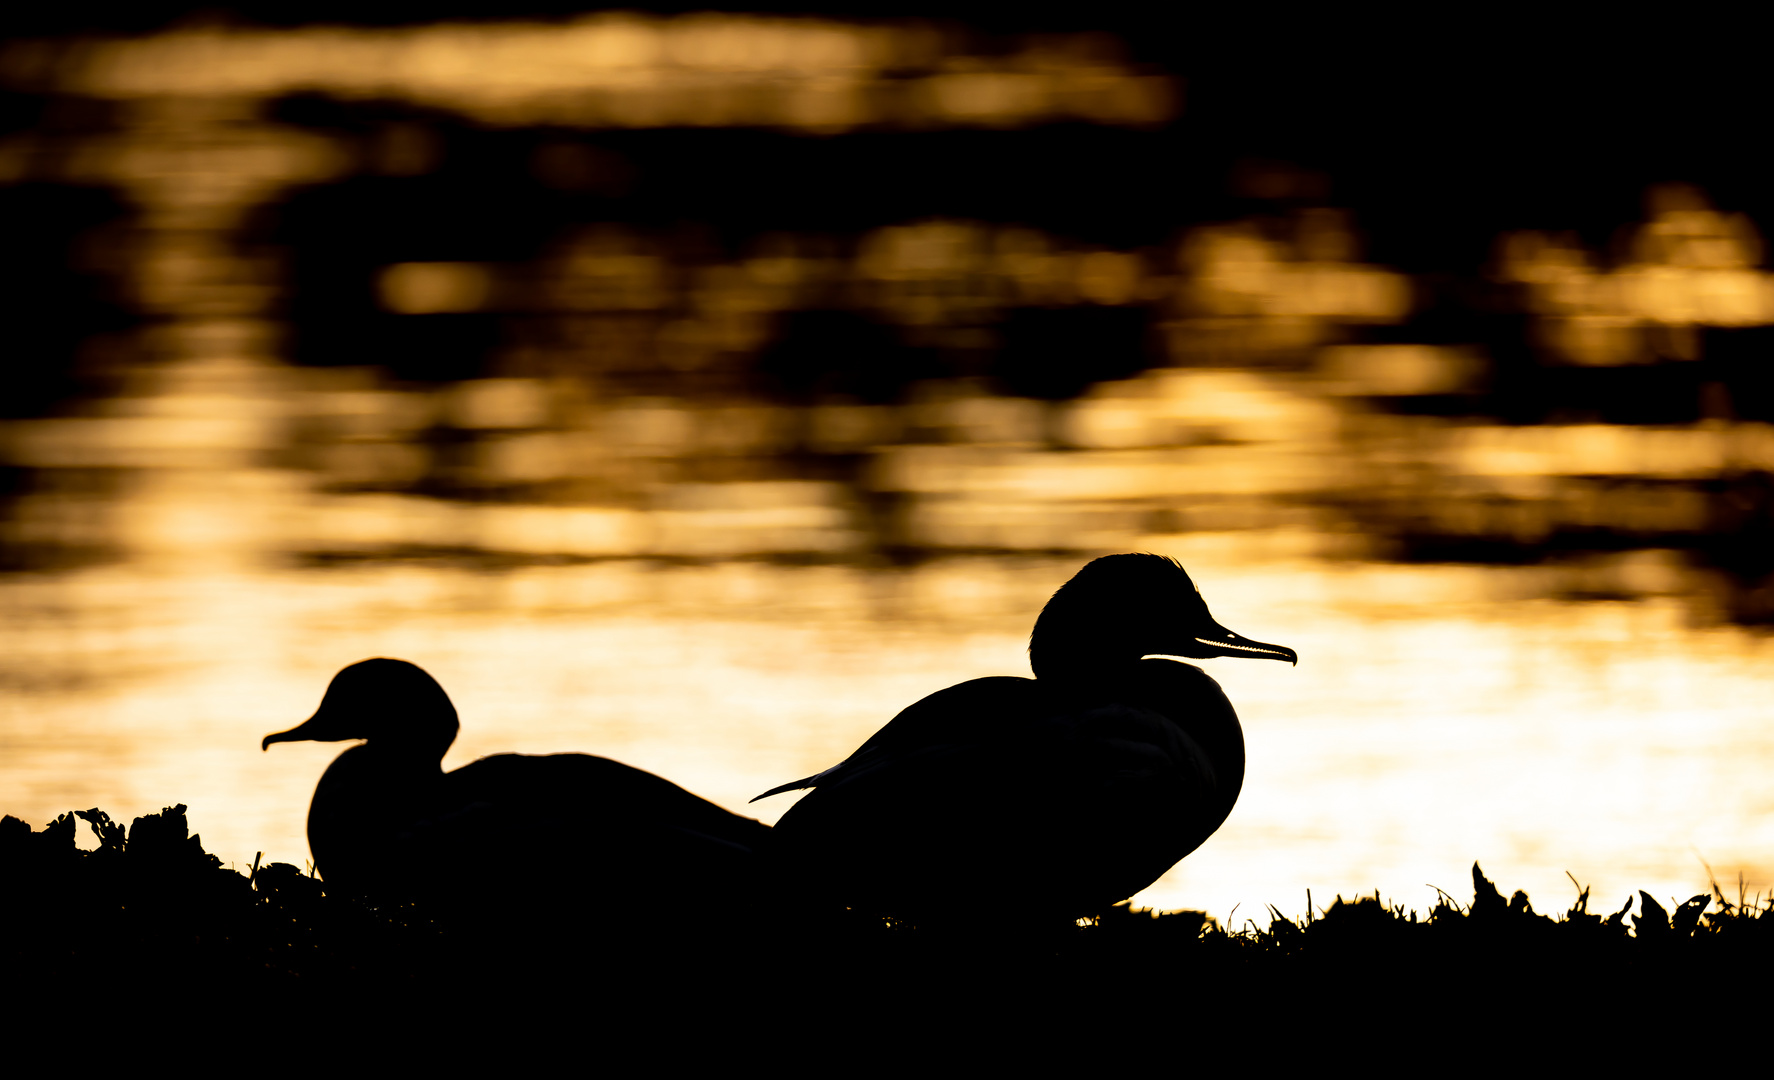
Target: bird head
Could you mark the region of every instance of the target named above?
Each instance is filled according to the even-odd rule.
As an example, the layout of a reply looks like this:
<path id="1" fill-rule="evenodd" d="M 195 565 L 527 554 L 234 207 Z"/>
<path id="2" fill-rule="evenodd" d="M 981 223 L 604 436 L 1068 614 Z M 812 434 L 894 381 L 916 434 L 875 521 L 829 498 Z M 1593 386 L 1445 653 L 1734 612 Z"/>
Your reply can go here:
<path id="1" fill-rule="evenodd" d="M 292 729 L 264 737 L 262 750 L 277 742 L 365 739 L 373 745 L 394 747 L 414 755 L 428 755 L 439 761 L 455 739 L 459 725 L 454 706 L 435 679 L 418 666 L 402 660 L 377 658 L 354 663 L 335 674 L 318 709 L 307 721 Z"/>
<path id="2" fill-rule="evenodd" d="M 1249 640 L 1216 623 L 1190 576 L 1174 560 L 1154 554 L 1124 554 L 1101 557 L 1086 565 L 1053 595 L 1036 621 L 1030 640 L 1030 663 L 1037 677 L 1086 677 L 1119 668 L 1151 655 L 1197 659 L 1220 657 L 1266 658 L 1298 663 L 1294 649 Z"/>

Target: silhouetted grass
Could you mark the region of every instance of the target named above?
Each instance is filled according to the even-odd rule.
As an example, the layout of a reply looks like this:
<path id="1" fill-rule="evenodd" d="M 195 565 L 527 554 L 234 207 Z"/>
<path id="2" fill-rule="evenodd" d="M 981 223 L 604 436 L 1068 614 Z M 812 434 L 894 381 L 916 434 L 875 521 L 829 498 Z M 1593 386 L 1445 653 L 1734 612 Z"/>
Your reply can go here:
<path id="1" fill-rule="evenodd" d="M 98 809 L 64 815 L 38 832 L 10 816 L 0 823 L 0 913 L 14 1020 L 36 1004 L 93 1001 L 168 1017 L 221 1009 L 226 1015 L 374 1016 L 381 1024 L 444 1023 L 465 1007 L 483 1024 L 498 1006 L 509 1016 L 573 1016 L 577 1028 L 627 1036 L 719 1024 L 781 1038 L 875 1023 L 908 1024 L 904 1037 L 931 1035 L 931 1026 L 1011 1024 L 1035 1041 L 1090 1030 L 1089 1016 L 1152 1015 L 1138 1033 L 1155 1042 L 1205 1023 L 1248 1031 L 1318 1024 L 1347 1038 L 1378 1023 L 1424 1036 L 1439 1024 L 1490 1025 L 1515 1033 L 1543 1028 L 1638 1038 L 1690 1018 L 1766 1010 L 1765 974 L 1774 955 L 1774 900 L 1701 894 L 1669 909 L 1643 891 L 1617 911 L 1591 913 L 1588 889 L 1557 919 L 1536 914 L 1522 891 L 1506 899 L 1475 865 L 1470 905 L 1444 895 L 1427 916 L 1366 896 L 1293 920 L 1271 907 L 1268 924 L 1227 929 L 1200 912 L 1150 913 L 1117 906 L 1084 925 L 1031 925 L 998 911 L 965 926 L 924 927 L 847 912 L 806 911 L 767 896 L 744 910 L 713 912 L 696 926 L 664 925 L 638 914 L 632 925 L 578 926 L 574 912 L 539 912 L 527 932 L 439 926 L 413 907 L 383 908 L 326 893 L 321 882 L 284 863 L 228 871 L 187 830 L 183 805 L 136 819 L 127 831 Z M 77 818 L 86 820 L 100 841 L 96 851 L 76 847 Z M 554 938 L 550 924 L 574 930 Z"/>

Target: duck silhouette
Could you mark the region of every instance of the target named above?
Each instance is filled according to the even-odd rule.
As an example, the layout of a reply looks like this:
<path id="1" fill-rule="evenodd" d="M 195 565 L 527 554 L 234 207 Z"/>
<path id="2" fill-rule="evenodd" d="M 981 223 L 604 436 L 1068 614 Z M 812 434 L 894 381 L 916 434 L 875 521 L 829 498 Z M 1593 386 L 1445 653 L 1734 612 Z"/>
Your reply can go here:
<path id="1" fill-rule="evenodd" d="M 770 839 L 777 876 L 813 899 L 934 923 L 964 917 L 989 893 L 1014 894 L 1016 908 L 1034 920 L 1091 915 L 1143 889 L 1206 840 L 1229 815 L 1241 788 L 1246 760 L 1240 723 L 1222 689 L 1201 669 L 1173 658 L 1243 657 L 1298 661 L 1293 649 L 1249 640 L 1217 624 L 1183 567 L 1163 556 L 1125 553 L 1091 561 L 1053 595 L 1035 622 L 1028 651 L 1035 678 L 987 677 L 962 683 L 916 701 L 834 768 L 769 790 L 756 798 L 811 788 L 778 822 Z"/>
<path id="2" fill-rule="evenodd" d="M 264 737 L 262 749 L 279 742 L 365 740 L 336 758 L 318 782 L 306 826 L 312 855 L 328 889 L 388 902 L 417 902 L 448 924 L 508 929 L 517 921 L 546 925 L 562 912 L 636 919 L 668 918 L 746 891 L 754 850 L 770 836 L 769 826 L 731 813 L 653 774 L 602 757 L 580 754 L 487 756 L 446 774 L 440 762 L 459 731 L 456 710 L 442 687 L 426 671 L 404 660 L 376 658 L 350 665 L 334 676 L 315 715 L 296 728 Z"/>

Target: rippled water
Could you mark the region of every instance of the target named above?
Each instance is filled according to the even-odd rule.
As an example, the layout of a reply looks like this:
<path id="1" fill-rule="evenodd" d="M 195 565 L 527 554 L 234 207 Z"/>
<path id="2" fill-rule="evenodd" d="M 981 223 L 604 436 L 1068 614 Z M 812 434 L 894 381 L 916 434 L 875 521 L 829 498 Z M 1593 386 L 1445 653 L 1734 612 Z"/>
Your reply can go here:
<path id="1" fill-rule="evenodd" d="M 1774 626 L 1774 428 L 1763 364 L 1774 299 L 1757 222 L 1682 182 L 1648 189 L 1642 221 L 1602 220 L 1626 193 L 1610 175 L 1581 215 L 1553 200 L 1518 218 L 1614 239 L 1607 254 L 1570 233 L 1502 232 L 1482 268 L 1454 250 L 1446 215 L 1471 200 L 1431 184 L 1400 205 L 1334 206 L 1329 190 L 1403 191 L 1290 166 L 1285 140 L 1171 151 L 1268 108 L 1223 91 L 1179 98 L 1175 78 L 1096 35 L 979 40 L 963 28 L 702 14 L 353 29 L 186 29 L 35 51 L 4 78 L 46 118 L 10 134 L 0 156 L 17 352 L 0 424 L 0 810 L 33 822 L 95 805 L 124 820 L 183 801 L 209 849 L 231 862 L 304 861 L 306 803 L 335 745 L 257 743 L 309 715 L 334 671 L 368 655 L 404 656 L 434 672 L 459 705 L 464 730 L 446 765 L 501 751 L 602 753 L 657 772 L 727 806 L 836 762 L 909 702 L 968 677 L 1026 673 L 1025 636 L 1040 605 L 1092 552 L 1149 549 L 1181 556 L 1226 626 L 1298 649 L 1301 665 L 1207 661 L 1245 718 L 1251 766 L 1240 805 L 1218 836 L 1139 899 L 1240 920 L 1374 888 L 1422 909 L 1438 886 L 1465 897 L 1471 861 L 1551 910 L 1574 895 L 1567 872 L 1612 905 L 1636 887 L 1679 900 L 1718 880 L 1774 890 L 1774 644 L 1724 621 Z M 1237 221 L 1190 219 L 1222 154 Z M 990 221 L 975 194 L 1001 181 L 1033 212 Z M 1378 251 L 1411 251 L 1433 274 L 1363 260 L 1367 227 Z M 1193 162 L 1182 185 L 1127 181 L 1171 160 Z M 1385 558 L 1520 560 L 1516 568 L 1371 562 Z M 945 180 L 977 132 L 999 149 Z M 748 810 L 775 821 L 792 801 L 783 795 Z M 918 566 L 868 568 L 913 552 Z"/>
<path id="2" fill-rule="evenodd" d="M 1026 673 L 1026 632 L 1043 599 L 1078 567 L 1080 559 L 959 557 L 896 570 L 733 562 L 693 565 L 627 561 L 491 569 L 439 561 L 306 568 L 222 555 L 232 540 L 71 573 L 16 574 L 1 581 L 0 809 L 40 825 L 64 810 L 98 806 L 123 819 L 183 801 L 207 848 L 231 863 L 307 860 L 303 821 L 314 783 L 339 746 L 291 743 L 261 754 L 258 739 L 306 718 L 337 668 L 371 654 L 410 658 L 435 674 L 456 701 L 464 727 L 446 768 L 499 751 L 600 753 L 659 773 L 730 808 L 774 821 L 793 801 L 785 795 L 745 808 L 752 794 L 835 763 L 907 703 L 967 677 Z M 1567 871 L 1613 905 L 1637 888 L 1681 899 L 1707 887 L 1705 860 L 1731 893 L 1739 876 L 1765 893 L 1774 875 L 1774 644 L 1743 629 L 1696 627 L 1676 601 L 1568 603 L 1537 598 L 1536 570 L 1322 561 L 1290 554 L 1302 544 L 1250 535 L 1155 538 L 1150 548 L 1181 556 L 1222 622 L 1249 636 L 1296 647 L 1298 668 L 1225 659 L 1204 662 L 1238 707 L 1249 744 L 1250 773 L 1234 816 L 1207 845 L 1137 898 L 1143 904 L 1263 918 L 1266 902 L 1298 914 L 1306 901 L 1375 890 L 1422 909 L 1439 886 L 1464 897 L 1474 859 L 1505 888 L 1526 888 L 1542 911 L 1565 907 L 1574 895 Z M 1014 902 L 1015 880 L 986 900 Z"/>

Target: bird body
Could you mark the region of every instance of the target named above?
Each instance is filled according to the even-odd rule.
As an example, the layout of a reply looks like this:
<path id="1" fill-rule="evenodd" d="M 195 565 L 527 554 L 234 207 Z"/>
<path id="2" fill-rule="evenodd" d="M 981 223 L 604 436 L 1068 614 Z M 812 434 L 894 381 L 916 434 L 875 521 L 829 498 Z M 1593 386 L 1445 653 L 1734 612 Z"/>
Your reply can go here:
<path id="1" fill-rule="evenodd" d="M 653 774 L 601 757 L 582 754 L 490 755 L 446 774 L 440 764 L 457 731 L 456 712 L 441 688 L 422 669 L 403 661 L 374 658 L 346 668 L 335 677 L 314 717 L 295 729 L 265 737 L 264 747 L 279 741 L 366 739 L 335 758 L 318 783 L 307 823 L 314 862 L 330 889 L 388 901 L 416 901 L 455 923 L 499 924 L 523 913 L 546 913 L 551 905 L 570 905 L 574 911 L 641 916 L 651 907 L 733 894 L 751 879 L 753 851 L 769 837 L 769 827 L 725 810 Z"/>
<path id="2" fill-rule="evenodd" d="M 1019 908 L 1040 916 L 1075 917 L 1100 910 L 1144 888 L 1207 839 L 1229 815 L 1241 788 L 1245 762 L 1242 730 L 1221 688 L 1201 668 L 1166 657 L 1232 655 L 1295 659 L 1292 650 L 1246 640 L 1217 626 L 1182 568 L 1155 555 L 1099 558 L 1060 590 L 1044 610 L 1030 644 L 1036 678 L 978 678 L 937 692 L 910 706 L 834 768 L 765 793 L 813 788 L 779 820 L 772 838 L 774 861 L 799 889 L 850 906 L 922 919 L 952 919 L 990 893 L 1015 894 Z"/>

